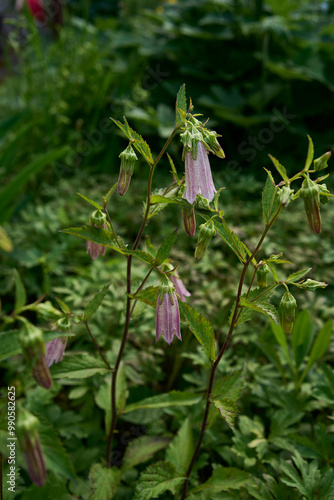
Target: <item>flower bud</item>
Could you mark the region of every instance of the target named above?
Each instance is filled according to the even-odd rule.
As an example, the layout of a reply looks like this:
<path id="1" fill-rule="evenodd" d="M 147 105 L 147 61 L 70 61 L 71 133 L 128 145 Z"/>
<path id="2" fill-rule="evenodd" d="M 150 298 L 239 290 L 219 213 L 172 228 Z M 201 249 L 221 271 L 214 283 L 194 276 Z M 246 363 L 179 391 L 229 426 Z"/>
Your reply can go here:
<path id="1" fill-rule="evenodd" d="M 97 210 L 93 212 L 90 218 L 89 223 L 91 225 L 98 228 L 102 228 L 104 224 L 108 223 L 107 222 L 107 218 L 105 213 L 100 210 Z"/>
<path id="2" fill-rule="evenodd" d="M 199 226 L 199 236 L 197 244 L 195 250 L 195 257 L 196 259 L 200 259 L 204 254 L 213 236 L 215 236 L 216 232 L 213 221 L 209 221 Z"/>
<path id="3" fill-rule="evenodd" d="M 290 334 L 292 330 L 295 319 L 295 310 L 297 306 L 296 300 L 291 293 L 288 291 L 284 293 L 284 294 L 281 300 L 280 304 L 282 311 L 282 328 L 286 334 Z"/>
<path id="4" fill-rule="evenodd" d="M 314 160 L 314 169 L 315 171 L 319 171 L 328 167 L 327 163 L 331 156 L 331 152 L 329 151 L 325 153 L 320 157 Z"/>
<path id="5" fill-rule="evenodd" d="M 26 320 L 19 337 L 20 344 L 21 343 L 24 355 L 27 362 L 34 362 L 32 372 L 34 377 L 38 384 L 47 389 L 51 388 L 52 380 L 45 356 L 45 347 L 43 339 L 43 334 L 42 330 L 36 327 Z"/>
<path id="6" fill-rule="evenodd" d="M 196 226 L 196 222 L 194 206 L 193 205 L 189 205 L 189 207 L 183 207 L 182 210 L 183 219 L 184 223 L 184 227 L 187 234 L 191 237 L 195 234 Z"/>
<path id="7" fill-rule="evenodd" d="M 134 168 L 135 163 L 138 158 L 137 157 L 130 143 L 127 148 L 121 153 L 120 153 L 119 157 L 121 160 L 121 164 L 118 183 L 118 193 L 122 196 L 126 193 L 129 187 Z"/>
<path id="8" fill-rule="evenodd" d="M 294 192 L 291 188 L 287 186 L 284 186 L 280 189 L 279 189 L 278 193 L 281 205 L 285 208 L 287 207 L 290 202 L 293 198 Z"/>
<path id="9" fill-rule="evenodd" d="M 31 479 L 36 485 L 41 486 L 45 483 L 46 477 L 46 469 L 44 457 L 41 446 L 38 433 L 38 419 L 25 409 L 21 408 L 18 415 L 17 426 L 17 437 L 27 465 L 28 473 Z"/>
<path id="10" fill-rule="evenodd" d="M 267 264 L 262 264 L 264 265 L 260 265 L 257 270 L 257 283 L 258 287 L 263 288 L 265 288 L 267 285 L 267 275 L 269 272 L 269 268 Z"/>
<path id="11" fill-rule="evenodd" d="M 300 193 L 304 201 L 305 210 L 307 215 L 309 225 L 312 231 L 318 234 L 321 230 L 320 200 L 319 191 L 319 186 L 308 177 L 303 181 Z"/>

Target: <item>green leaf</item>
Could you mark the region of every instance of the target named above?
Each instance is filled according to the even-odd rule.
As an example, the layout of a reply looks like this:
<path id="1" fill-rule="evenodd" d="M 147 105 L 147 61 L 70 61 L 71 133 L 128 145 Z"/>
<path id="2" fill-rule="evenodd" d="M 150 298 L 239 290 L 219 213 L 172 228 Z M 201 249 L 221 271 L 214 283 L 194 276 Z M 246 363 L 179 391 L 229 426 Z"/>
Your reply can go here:
<path id="1" fill-rule="evenodd" d="M 302 375 L 301 382 L 308 372 L 312 365 L 316 363 L 325 353 L 328 350 L 330 343 L 332 331 L 332 321 L 328 320 L 318 334 L 315 340 L 311 350 L 310 356 L 304 371 Z"/>
<path id="2" fill-rule="evenodd" d="M 308 135 L 307 134 L 309 144 L 308 145 L 308 151 L 304 169 L 306 171 L 308 171 L 312 163 L 314 155 L 314 147 L 313 142 L 310 136 Z"/>
<path id="3" fill-rule="evenodd" d="M 230 427 L 231 427 L 234 431 L 235 427 L 234 423 L 239 411 L 237 405 L 233 400 L 229 399 L 224 399 L 216 397 L 212 397 L 210 400 L 211 402 L 217 409 Z"/>
<path id="4" fill-rule="evenodd" d="M 287 360 L 290 360 L 290 356 L 287 342 L 286 337 L 286 335 L 281 326 L 276 324 L 272 321 L 270 323 L 271 329 L 277 341 L 282 348 L 286 356 Z"/>
<path id="5" fill-rule="evenodd" d="M 106 294 L 107 293 L 110 286 L 110 284 L 109 284 L 100 289 L 97 293 L 87 306 L 86 306 L 84 315 L 82 319 L 84 321 L 86 321 L 93 316 L 98 309 L 102 303 Z"/>
<path id="6" fill-rule="evenodd" d="M 246 252 L 245 248 L 247 248 L 239 239 L 233 231 L 229 229 L 224 219 L 222 223 L 217 222 L 219 221 L 214 220 L 214 224 L 215 228 L 218 233 L 227 244 L 230 248 L 237 256 L 242 263 L 245 263 Z"/>
<path id="7" fill-rule="evenodd" d="M 305 268 L 305 269 L 298 271 L 289 275 L 285 281 L 287 283 L 294 283 L 298 281 L 302 278 L 312 270 L 312 268 Z"/>
<path id="8" fill-rule="evenodd" d="M 121 477 L 121 470 L 115 467 L 108 468 L 100 464 L 94 464 L 91 468 L 89 474 L 89 480 L 91 484 L 91 492 L 88 500 L 111 500 L 115 495 L 118 489 L 120 483 Z"/>
<path id="9" fill-rule="evenodd" d="M 175 494 L 178 488 L 186 477 L 180 477 L 177 473 L 175 467 L 167 462 L 160 461 L 150 466 L 142 473 L 138 482 L 133 500 L 148 500 L 152 498 L 158 498 L 159 495 L 168 490 L 173 494 Z"/>
<path id="10" fill-rule="evenodd" d="M 130 141 L 132 146 L 144 157 L 147 162 L 151 165 L 153 164 L 153 159 L 150 148 L 144 139 L 136 132 L 130 127 L 125 117 L 123 117 L 124 121 L 124 124 L 115 119 L 111 118 L 114 123 L 121 129 L 124 134 Z"/>
<path id="11" fill-rule="evenodd" d="M 26 293 L 24 285 L 18 272 L 15 268 L 13 271 L 15 279 L 15 305 L 14 312 L 16 313 L 20 312 L 20 311 L 26 303 Z"/>
<path id="12" fill-rule="evenodd" d="M 265 301 L 261 301 L 251 302 L 245 298 L 241 297 L 240 301 L 240 305 L 247 308 L 258 312 L 266 316 L 271 318 L 278 325 L 279 323 L 279 315 L 275 307 L 270 303 Z"/>
<path id="13" fill-rule="evenodd" d="M 122 249 L 121 253 L 124 255 L 131 255 L 136 258 L 142 261 L 143 261 L 153 267 L 155 264 L 155 260 L 152 256 L 152 255 L 144 251 L 138 250 L 124 250 Z"/>
<path id="14" fill-rule="evenodd" d="M 175 229 L 163 242 L 159 248 L 155 259 L 155 265 L 158 266 L 167 258 L 177 238 L 177 229 Z"/>
<path id="15" fill-rule="evenodd" d="M 67 453 L 60 440 L 57 433 L 53 427 L 45 417 L 39 415 L 40 423 L 38 429 L 41 444 L 45 458 L 46 467 L 56 473 L 70 479 L 75 480 L 75 471 Z"/>
<path id="16" fill-rule="evenodd" d="M 175 198 L 169 198 L 164 196 L 158 195 L 152 195 L 150 199 L 150 203 L 151 205 L 163 203 L 164 204 L 179 204 L 186 205 L 182 201 Z"/>
<path id="17" fill-rule="evenodd" d="M 46 153 L 46 154 L 40 156 L 25 166 L 20 171 L 0 192 L 0 223 L 2 223 L 9 219 L 17 204 L 16 200 L 23 187 L 33 175 L 35 175 L 48 165 L 50 165 L 56 160 L 65 155 L 69 151 L 68 146 L 66 146 Z"/>
<path id="18" fill-rule="evenodd" d="M 188 493 L 190 494 L 204 490 L 209 490 L 213 493 L 217 492 L 227 491 L 231 489 L 238 490 L 242 487 L 252 483 L 252 476 L 248 473 L 242 470 L 235 468 L 224 467 L 220 465 L 221 466 L 216 467 L 212 475 L 209 480 L 193 489 Z"/>
<path id="19" fill-rule="evenodd" d="M 183 84 L 180 88 L 177 95 L 176 104 L 176 117 L 175 126 L 177 127 L 181 125 L 185 122 L 186 118 L 187 110 L 187 105 L 185 88 L 185 84 Z"/>
<path id="20" fill-rule="evenodd" d="M 269 153 L 269 156 L 276 169 L 286 183 L 289 183 L 289 177 L 288 179 L 287 173 L 285 167 L 280 164 L 278 160 L 271 155 Z"/>
<path id="21" fill-rule="evenodd" d="M 78 195 L 89 203 L 97 209 L 102 210 L 103 210 L 103 207 L 97 203 L 86 196 L 80 193 L 75 193 Z"/>
<path id="22" fill-rule="evenodd" d="M 70 313 L 70 309 L 62 300 L 57 297 L 55 297 L 61 309 L 64 314 L 68 314 Z"/>
<path id="23" fill-rule="evenodd" d="M 124 456 L 122 467 L 122 473 L 138 465 L 146 462 L 152 458 L 156 452 L 167 447 L 169 439 L 163 437 L 155 436 L 151 436 L 145 435 L 131 441 L 127 447 Z"/>
<path id="24" fill-rule="evenodd" d="M 275 184 L 274 180 L 270 171 L 267 171 L 268 176 L 263 190 L 262 197 L 262 203 L 263 217 L 266 224 L 269 224 L 276 212 L 278 208 L 279 204 L 278 189 Z"/>
<path id="25" fill-rule="evenodd" d="M 18 339 L 20 331 L 18 330 L 11 330 L 9 331 L 0 332 L 0 361 L 10 357 L 18 355 L 22 352 L 22 348 L 20 343 Z"/>
<path id="26" fill-rule="evenodd" d="M 159 292 L 158 287 L 149 286 L 141 291 L 134 295 L 130 295 L 130 298 L 137 300 L 138 300 L 151 306 L 155 308 L 156 308 L 157 300 Z"/>
<path id="27" fill-rule="evenodd" d="M 164 408 L 174 406 L 184 406 L 197 404 L 201 399 L 201 395 L 186 391 L 171 391 L 170 393 L 160 394 L 156 396 L 153 396 L 129 405 L 125 407 L 124 413 L 129 413 L 135 410 L 143 408 L 145 409 L 156 408 Z"/>
<path id="28" fill-rule="evenodd" d="M 299 367 L 303 361 L 310 348 L 314 334 L 314 330 L 311 324 L 308 311 L 304 309 L 297 317 L 291 336 L 291 340 L 296 366 Z"/>
<path id="29" fill-rule="evenodd" d="M 242 369 L 231 372 L 231 373 L 217 380 L 214 385 L 213 391 L 214 397 L 227 398 L 236 401 L 238 400 L 242 391 L 244 387 L 245 382 Z"/>
<path id="30" fill-rule="evenodd" d="M 176 436 L 170 444 L 167 450 L 166 455 L 166 460 L 175 466 L 176 470 L 185 475 L 187 471 L 194 453 L 194 448 L 192 428 L 189 417 L 185 419 Z"/>
<path id="31" fill-rule="evenodd" d="M 327 283 L 323 282 L 319 282 L 315 280 L 309 279 L 307 279 L 307 280 L 301 283 L 294 283 L 294 285 L 302 289 L 305 289 L 310 291 L 314 291 L 318 288 L 325 288 L 329 285 Z"/>
<path id="32" fill-rule="evenodd" d="M 93 356 L 87 354 L 77 355 L 64 357 L 63 362 L 53 365 L 50 370 L 53 377 L 57 378 L 61 378 L 80 379 L 89 377 L 95 375 L 96 373 L 103 374 L 108 373 L 109 371 L 106 366 L 102 359 L 93 357 Z"/>
<path id="33" fill-rule="evenodd" d="M 76 227 L 68 228 L 60 230 L 60 232 L 67 234 L 73 235 L 95 243 L 109 247 L 115 249 L 115 244 L 114 246 L 115 239 L 113 233 L 110 231 L 102 228 L 98 228 L 87 225 L 88 226 Z"/>
<path id="34" fill-rule="evenodd" d="M 183 314 L 188 325 L 190 329 L 196 338 L 203 348 L 210 361 L 214 362 L 216 358 L 215 347 L 215 338 L 213 328 L 211 324 L 207 319 L 194 309 L 187 304 L 183 302 L 179 301 L 179 309 Z"/>

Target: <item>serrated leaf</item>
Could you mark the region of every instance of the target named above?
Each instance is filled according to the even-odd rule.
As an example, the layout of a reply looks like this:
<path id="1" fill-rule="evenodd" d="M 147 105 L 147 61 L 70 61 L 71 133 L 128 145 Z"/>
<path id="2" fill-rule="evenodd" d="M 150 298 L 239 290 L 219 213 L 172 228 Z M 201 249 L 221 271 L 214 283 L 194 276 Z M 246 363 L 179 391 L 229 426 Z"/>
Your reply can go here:
<path id="1" fill-rule="evenodd" d="M 240 300 L 240 305 L 249 309 L 251 309 L 271 318 L 278 326 L 279 322 L 279 315 L 275 307 L 270 303 L 265 301 L 261 301 L 251 302 L 246 299 L 242 297 Z"/>
<path id="2" fill-rule="evenodd" d="M 144 157 L 147 162 L 151 165 L 153 164 L 153 159 L 150 148 L 145 140 L 136 132 L 130 127 L 125 117 L 123 117 L 124 121 L 124 124 L 115 119 L 111 118 L 114 123 L 120 128 L 125 135 L 130 141 L 132 146 Z"/>
<path id="3" fill-rule="evenodd" d="M 96 373 L 103 374 L 110 372 L 106 367 L 106 366 L 102 359 L 93 357 L 93 356 L 86 354 L 78 355 L 64 357 L 61 363 L 53 365 L 50 370 L 53 377 L 56 378 L 70 378 L 77 379 L 86 378 L 95 375 Z"/>
<path id="4" fill-rule="evenodd" d="M 150 204 L 152 205 L 160 203 L 169 204 L 180 204 L 185 205 L 185 203 L 181 201 L 183 200 L 178 200 L 174 198 L 169 198 L 164 196 L 158 195 L 152 195 L 150 199 Z"/>
<path id="5" fill-rule="evenodd" d="M 174 406 L 183 406 L 192 405 L 197 403 L 201 400 L 201 396 L 197 394 L 191 392 L 185 391 L 171 391 L 170 393 L 162 394 L 145 399 L 129 405 L 125 407 L 124 413 L 129 413 L 135 410 L 143 408 L 145 409 L 160 408 L 164 408 Z"/>
<path id="6" fill-rule="evenodd" d="M 279 204 L 278 189 L 275 183 L 270 171 L 267 171 L 268 176 L 263 190 L 262 197 L 262 205 L 263 217 L 266 224 L 269 224 L 272 218 L 275 214 L 278 208 Z"/>
<path id="7" fill-rule="evenodd" d="M 60 230 L 60 232 L 67 234 L 73 235 L 92 242 L 112 248 L 115 248 L 115 239 L 113 234 L 111 231 L 100 228 L 93 227 L 88 225 L 89 226 L 76 227 L 68 228 Z"/>
<path id="8" fill-rule="evenodd" d="M 20 343 L 18 339 L 20 331 L 18 330 L 9 330 L 11 331 L 0 332 L 0 361 L 10 357 L 18 355 L 22 352 L 22 348 Z"/>
<path id="9" fill-rule="evenodd" d="M 21 310 L 26 303 L 26 293 L 24 285 L 18 272 L 16 269 L 13 269 L 14 276 L 15 280 L 15 303 L 14 312 L 17 313 Z"/>
<path id="10" fill-rule="evenodd" d="M 159 248 L 155 259 L 155 265 L 158 266 L 167 258 L 171 250 L 174 245 L 177 238 L 177 229 L 176 229 L 169 234 L 169 235 L 163 242 Z"/>
<path id="11" fill-rule="evenodd" d="M 94 464 L 91 468 L 89 474 L 89 480 L 91 484 L 91 492 L 88 500 L 111 500 L 115 495 L 118 489 L 120 483 L 121 477 L 121 470 L 115 467 L 108 468 L 100 464 Z"/>
<path id="12" fill-rule="evenodd" d="M 230 399 L 234 401 L 238 400 L 242 391 L 244 387 L 245 381 L 243 375 L 242 377 L 243 370 L 241 369 L 230 373 L 227 375 L 218 379 L 214 386 L 213 390 L 213 394 L 221 398 L 225 398 Z"/>
<path id="13" fill-rule="evenodd" d="M 211 402 L 217 409 L 225 420 L 231 429 L 235 429 L 234 423 L 239 411 L 235 401 L 228 399 L 223 399 L 216 397 L 212 397 Z"/>
<path id="14" fill-rule="evenodd" d="M 125 255 L 131 255 L 136 258 L 140 260 L 145 262 L 150 265 L 153 266 L 155 265 L 155 260 L 152 256 L 152 255 L 144 251 L 138 250 L 122 250 L 122 254 Z"/>
<path id="15" fill-rule="evenodd" d="M 151 459 L 156 452 L 160 450 L 165 448 L 169 444 L 170 440 L 166 438 L 157 436 L 142 436 L 138 438 L 131 441 L 127 447 L 124 456 L 122 467 L 122 473 L 123 473 L 130 469 Z"/>
<path id="16" fill-rule="evenodd" d="M 80 193 L 75 193 L 78 195 L 86 201 L 97 209 L 102 210 L 103 210 L 103 207 L 88 197 Z"/>
<path id="17" fill-rule="evenodd" d="M 155 308 L 156 308 L 156 305 L 159 292 L 158 287 L 149 286 L 141 291 L 134 295 L 130 295 L 130 298 L 137 300 L 138 300 L 151 306 Z"/>
<path id="18" fill-rule="evenodd" d="M 204 490 L 209 490 L 213 493 L 218 492 L 227 491 L 231 489 L 234 490 L 239 490 L 243 486 L 250 484 L 253 482 L 251 474 L 239 469 L 219 466 L 213 471 L 213 473 L 209 480 L 193 489 L 188 493 L 190 494 Z"/>
<path id="19" fill-rule="evenodd" d="M 186 474 L 194 452 L 194 448 L 192 428 L 190 419 L 186 418 L 183 423 L 178 432 L 176 436 L 170 444 L 167 450 L 166 455 L 166 460 L 175 466 L 176 470 L 183 474 Z"/>
<path id="20" fill-rule="evenodd" d="M 89 303 L 86 307 L 84 312 L 83 321 L 86 321 L 93 316 L 98 309 L 102 303 L 106 294 L 109 290 L 110 284 L 109 284 L 100 289 L 97 293 Z"/>
<path id="21" fill-rule="evenodd" d="M 302 278 L 312 270 L 312 268 L 305 268 L 305 269 L 295 272 L 289 275 L 285 281 L 287 283 L 293 283 L 298 281 Z"/>
<path id="22" fill-rule="evenodd" d="M 185 89 L 185 84 L 183 84 L 180 88 L 177 95 L 176 104 L 176 117 L 175 126 L 177 127 L 181 125 L 185 122 L 186 118 L 187 108 L 186 94 Z"/>
<path id="23" fill-rule="evenodd" d="M 276 169 L 281 176 L 284 181 L 288 183 L 289 181 L 285 167 L 279 163 L 279 161 L 271 155 L 269 153 L 269 156 Z"/>
<path id="24" fill-rule="evenodd" d="M 180 477 L 173 465 L 166 462 L 160 461 L 148 467 L 141 475 L 138 482 L 133 500 L 148 500 L 152 498 L 158 498 L 160 494 L 166 491 L 170 491 L 174 495 L 178 486 L 184 481 L 185 477 Z"/>
<path id="25" fill-rule="evenodd" d="M 308 151 L 304 169 L 306 171 L 308 171 L 312 163 L 314 155 L 314 147 L 313 142 L 310 136 L 308 135 L 307 134 L 308 140 Z"/>
<path id="26" fill-rule="evenodd" d="M 211 324 L 207 319 L 194 309 L 187 304 L 183 302 L 179 301 L 179 309 L 183 314 L 186 321 L 190 329 L 196 338 L 203 348 L 210 361 L 214 362 L 216 358 L 215 347 L 215 338 L 213 328 Z"/>
<path id="27" fill-rule="evenodd" d="M 242 243 L 238 237 L 233 231 L 229 229 L 225 221 L 222 222 L 224 223 L 220 223 L 214 219 L 214 224 L 215 228 L 218 233 L 227 244 L 231 250 L 235 253 L 241 262 L 243 263 L 245 262 L 246 252 L 245 250 L 246 246 Z"/>

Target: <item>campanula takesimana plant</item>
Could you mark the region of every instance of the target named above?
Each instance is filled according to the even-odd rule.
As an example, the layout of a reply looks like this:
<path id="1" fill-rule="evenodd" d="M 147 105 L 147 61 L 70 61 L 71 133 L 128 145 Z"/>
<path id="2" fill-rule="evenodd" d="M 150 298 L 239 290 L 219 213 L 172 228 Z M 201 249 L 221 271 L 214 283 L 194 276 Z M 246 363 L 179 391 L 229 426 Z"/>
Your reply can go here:
<path id="1" fill-rule="evenodd" d="M 76 321 L 84 324 L 99 354 L 111 375 L 110 401 L 111 405 L 107 422 L 106 467 L 112 467 L 112 449 L 116 439 L 117 422 L 123 412 L 131 413 L 132 409 L 119 395 L 120 372 L 126 364 L 124 356 L 134 311 L 139 301 L 156 309 L 156 341 L 167 349 L 178 349 L 183 344 L 172 342 L 175 336 L 181 341 L 188 337 L 188 331 L 184 330 L 181 335 L 182 325 L 192 332 L 206 355 L 208 376 L 206 393 L 202 398 L 203 416 L 200 428 L 193 426 L 198 439 L 182 475 L 171 470 L 169 462 L 159 462 L 165 473 L 168 469 L 168 480 L 157 477 L 162 483 L 172 481 L 182 500 L 187 496 L 194 467 L 201 449 L 211 409 L 216 410 L 232 428 L 237 415 L 236 399 L 223 400 L 216 388 L 216 371 L 237 326 L 251 319 L 254 314 L 261 314 L 281 325 L 288 335 L 293 328 L 297 303 L 290 290 L 294 287 L 307 290 L 327 287 L 326 283 L 304 278 L 310 269 L 295 272 L 282 279 L 276 270 L 286 262 L 281 255 L 265 255 L 258 261 L 258 254 L 269 231 L 280 215 L 299 197 L 303 198 L 307 220 L 312 230 L 319 233 L 321 228 L 319 203 L 325 203 L 332 196 L 322 182 L 327 176 L 310 179 L 314 174 L 327 167 L 329 152 L 314 161 L 312 140 L 308 137 L 309 147 L 306 162 L 302 170 L 290 177 L 284 167 L 275 158 L 269 157 L 281 178 L 277 184 L 269 169 L 262 196 L 263 229 L 254 248 L 250 249 L 232 230 L 220 206 L 220 195 L 223 188 L 214 184 L 210 163 L 213 154 L 223 161 L 225 154 L 218 140 L 219 135 L 199 119 L 201 115 L 193 115 L 193 104 L 188 105 L 183 84 L 177 95 L 175 128 L 154 160 L 150 147 L 140 135 L 132 129 L 125 118 L 123 122 L 112 120 L 128 140 L 127 148 L 120 154 L 120 170 L 118 178 L 99 204 L 84 195 L 79 195 L 95 209 L 87 225 L 65 229 L 62 232 L 86 239 L 87 249 L 94 261 L 98 256 L 108 258 L 107 249 L 120 254 L 126 261 L 125 317 L 122 337 L 116 357 L 111 365 L 93 335 L 88 323 L 102 302 L 109 285 L 102 288 L 86 307 L 84 314 L 75 316 L 64 308 L 63 313 L 74 316 Z M 196 232 L 196 216 L 200 218 L 197 244 L 193 243 L 194 263 L 204 255 L 213 239 L 220 238 L 240 262 L 240 276 L 237 284 L 234 304 L 227 324 L 220 325 L 225 331 L 221 345 L 216 338 L 210 321 L 192 307 L 190 293 L 181 279 L 182 271 L 170 258 L 178 235 L 176 230 L 167 236 L 156 249 L 150 242 L 148 251 L 142 250 L 142 239 L 150 219 L 171 204 L 178 205 L 186 234 L 191 238 Z M 124 241 L 118 236 L 108 210 L 115 192 L 122 196 L 131 194 L 131 178 L 136 175 L 136 165 L 140 163 L 139 156 L 149 165 L 143 216 L 134 241 Z M 170 143 L 178 134 L 181 142 L 182 153 L 177 164 L 184 166 L 185 176 L 180 178 L 172 159 L 168 156 L 173 178 L 168 187 L 153 191 L 154 174 Z M 146 267 L 146 274 L 139 286 L 133 286 L 133 261 Z M 48 362 L 61 359 L 63 347 L 57 339 L 47 355 Z M 173 391 L 164 395 L 165 406 L 182 405 L 182 400 Z M 275 289 L 285 289 L 280 302 L 282 320 L 274 304 L 270 300 Z M 156 273 L 157 283 L 148 285 L 152 273 Z M 115 482 L 120 485 L 122 471 L 117 471 Z M 139 484 L 136 498 L 141 498 Z"/>

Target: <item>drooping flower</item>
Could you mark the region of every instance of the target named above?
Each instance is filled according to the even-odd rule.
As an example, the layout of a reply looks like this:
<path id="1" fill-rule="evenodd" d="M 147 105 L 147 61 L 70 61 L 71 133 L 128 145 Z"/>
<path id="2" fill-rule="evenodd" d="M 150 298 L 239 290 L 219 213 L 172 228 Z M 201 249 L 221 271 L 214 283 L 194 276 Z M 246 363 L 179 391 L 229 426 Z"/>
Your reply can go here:
<path id="1" fill-rule="evenodd" d="M 203 195 L 207 200 L 212 201 L 216 192 L 212 177 L 211 169 L 207 150 L 202 142 L 198 142 L 197 158 L 194 160 L 192 151 L 186 150 L 185 153 L 185 192 L 183 196 L 191 205 L 195 202 L 197 194 Z"/>
<path id="2" fill-rule="evenodd" d="M 297 303 L 295 299 L 292 294 L 287 290 L 282 297 L 280 304 L 282 311 L 282 328 L 286 334 L 290 334 L 292 331 L 295 319 L 295 311 L 297 307 Z"/>
<path id="3" fill-rule="evenodd" d="M 106 230 L 108 229 L 106 214 L 100 210 L 96 210 L 91 216 L 89 221 L 89 225 L 91 225 L 97 228 L 102 228 Z M 90 253 L 92 259 L 95 260 L 100 255 L 104 256 L 106 251 L 106 247 L 88 240 L 86 240 L 86 253 Z"/>
<path id="4" fill-rule="evenodd" d="M 36 485 L 41 487 L 45 483 L 46 477 L 46 469 L 44 457 L 39 438 L 38 431 L 38 422 L 37 418 L 25 409 L 21 408 L 17 424 L 17 436 L 27 465 L 28 473 L 31 479 Z"/>
<path id="5" fill-rule="evenodd" d="M 196 222 L 194 206 L 192 204 L 191 206 L 182 208 L 182 212 L 184 224 L 184 227 L 187 234 L 191 237 L 195 234 L 196 228 Z"/>
<path id="6" fill-rule="evenodd" d="M 210 220 L 205 223 L 201 224 L 199 227 L 199 232 L 198 241 L 195 250 L 195 257 L 197 260 L 201 258 L 204 254 L 212 238 L 215 236 L 216 232 L 213 221 L 211 220 Z"/>
<path id="7" fill-rule="evenodd" d="M 182 340 L 180 329 L 180 319 L 178 303 L 173 284 L 169 282 L 170 283 L 161 285 L 159 294 L 158 295 L 156 311 L 156 342 L 160 337 L 162 333 L 165 341 L 170 345 L 175 335 L 181 340 Z"/>
<path id="8" fill-rule="evenodd" d="M 309 225 L 312 231 L 319 235 L 321 229 L 321 225 L 320 202 L 320 191 L 318 185 L 308 177 L 303 181 L 300 193 L 304 201 L 304 205 Z"/>
<path id="9" fill-rule="evenodd" d="M 170 279 L 172 283 L 173 283 L 175 287 L 175 291 L 178 295 L 179 296 L 181 301 L 185 303 L 185 297 L 187 297 L 191 296 L 191 293 L 186 289 L 184 284 L 177 271 L 175 271 L 175 274 L 170 276 Z"/>
<path id="10" fill-rule="evenodd" d="M 46 362 L 45 353 L 45 348 L 42 330 L 26 320 L 19 336 L 19 340 L 21 344 L 24 355 L 28 363 L 33 363 L 32 370 L 33 375 L 38 384 L 47 389 L 51 388 L 52 380 L 50 372 Z"/>
<path id="11" fill-rule="evenodd" d="M 119 157 L 121 160 L 121 164 L 118 183 L 118 191 L 121 196 L 125 195 L 129 187 L 134 168 L 135 163 L 138 159 L 130 143 L 127 148 L 121 153 L 120 153 Z"/>
<path id="12" fill-rule="evenodd" d="M 45 356 L 47 364 L 49 368 L 53 363 L 58 363 L 62 361 L 63 355 L 66 347 L 67 341 L 67 337 L 60 337 L 46 343 L 45 347 L 46 349 L 46 354 Z"/>

